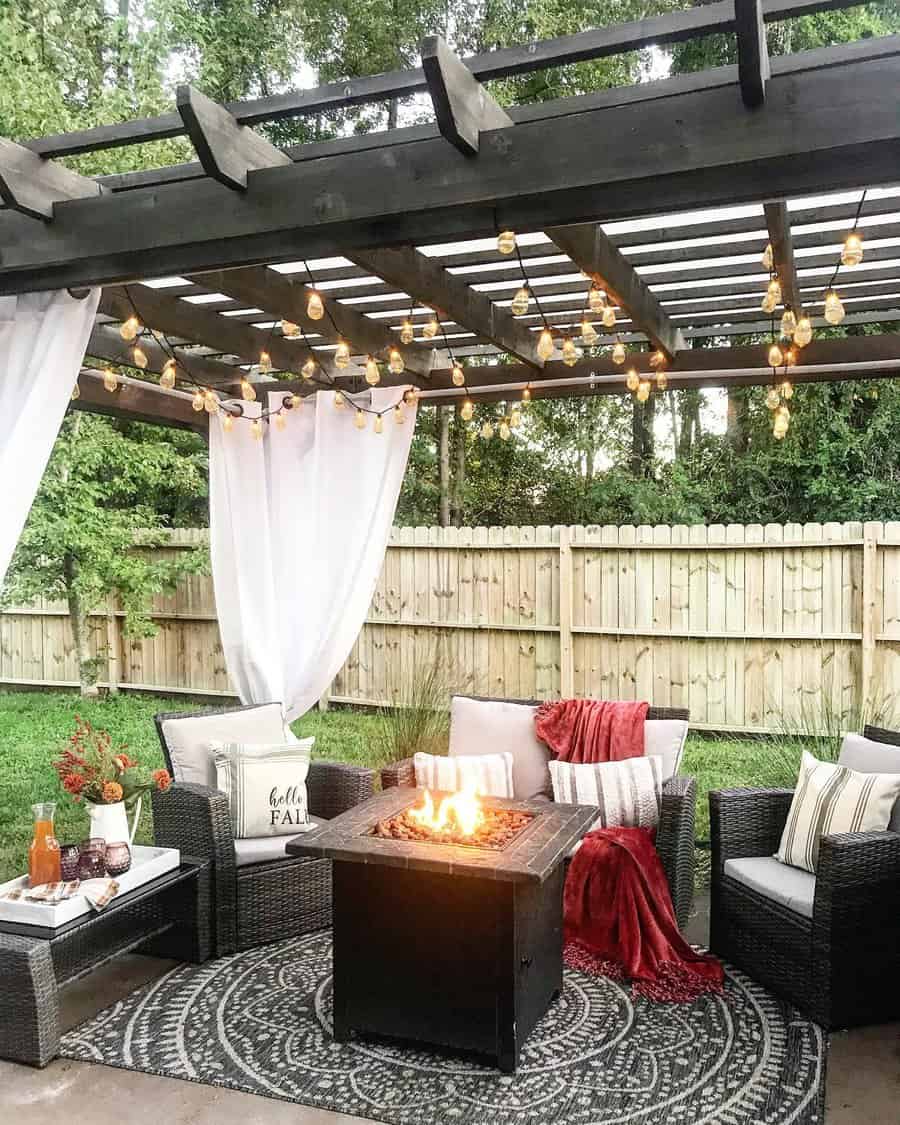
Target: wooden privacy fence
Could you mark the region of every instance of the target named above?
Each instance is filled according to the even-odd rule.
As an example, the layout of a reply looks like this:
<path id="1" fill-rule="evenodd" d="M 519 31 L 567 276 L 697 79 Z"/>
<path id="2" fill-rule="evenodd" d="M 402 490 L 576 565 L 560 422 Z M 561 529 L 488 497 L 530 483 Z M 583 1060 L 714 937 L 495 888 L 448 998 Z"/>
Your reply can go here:
<path id="1" fill-rule="evenodd" d="M 900 708 L 900 523 L 854 523 L 625 527 L 395 528 L 367 621 L 327 697 L 333 701 L 371 704 L 402 700 L 405 689 L 422 666 L 440 660 L 450 689 L 523 699 L 575 695 L 649 699 L 659 705 L 688 706 L 696 726 L 741 730 L 779 729 L 786 720 L 828 712 L 853 716 L 865 701 L 884 714 Z M 93 644 L 108 660 L 107 680 L 123 688 L 214 695 L 231 695 L 219 640 L 211 578 L 190 577 L 171 598 L 158 598 L 152 611 L 160 631 L 153 639 L 123 639 L 116 607 L 94 617 Z M 76 671 L 64 606 L 39 603 L 0 615 L 0 683 L 56 686 L 75 683 Z M 205 542 L 205 532 L 174 532 L 171 551 Z"/>

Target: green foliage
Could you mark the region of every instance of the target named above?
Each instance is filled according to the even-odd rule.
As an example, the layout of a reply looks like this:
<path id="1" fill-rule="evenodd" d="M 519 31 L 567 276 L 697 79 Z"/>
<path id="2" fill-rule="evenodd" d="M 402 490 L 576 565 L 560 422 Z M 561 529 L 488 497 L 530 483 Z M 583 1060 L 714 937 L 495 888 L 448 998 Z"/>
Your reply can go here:
<path id="1" fill-rule="evenodd" d="M 405 682 L 401 693 L 392 707 L 379 709 L 372 748 L 373 764 L 384 765 L 409 758 L 418 751 L 433 754 L 446 754 L 448 749 L 449 729 L 448 701 L 450 692 L 439 663 L 417 665 L 410 679 Z"/>

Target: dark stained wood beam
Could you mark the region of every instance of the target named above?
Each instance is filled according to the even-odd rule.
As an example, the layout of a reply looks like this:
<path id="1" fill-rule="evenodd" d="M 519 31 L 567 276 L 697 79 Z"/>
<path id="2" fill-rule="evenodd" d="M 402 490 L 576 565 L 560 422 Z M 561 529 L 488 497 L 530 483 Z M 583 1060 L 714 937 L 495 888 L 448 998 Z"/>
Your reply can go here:
<path id="1" fill-rule="evenodd" d="M 762 0 L 734 0 L 735 18 L 735 31 L 737 42 L 739 79 L 742 99 L 747 108 L 755 109 L 762 105 L 766 96 L 766 84 L 770 76 L 770 64 L 765 31 Z"/>
<path id="2" fill-rule="evenodd" d="M 777 200 L 764 203 L 764 214 L 772 251 L 774 268 L 781 284 L 784 307 L 792 309 L 798 317 L 802 314 L 803 306 L 795 261 L 789 213 L 786 204 L 783 200 Z"/>
<path id="3" fill-rule="evenodd" d="M 344 339 L 350 344 L 353 354 L 368 354 L 385 359 L 390 347 L 397 347 L 403 356 L 407 371 L 425 380 L 435 364 L 435 350 L 418 343 L 402 345 L 398 336 L 382 323 L 356 311 L 352 306 L 344 305 L 321 293 L 326 316 L 316 322 L 306 314 L 307 289 L 274 270 L 259 266 L 236 270 L 217 271 L 193 276 L 191 280 L 249 305 L 257 307 L 302 326 L 309 333 L 315 333 L 328 340 Z"/>
<path id="4" fill-rule="evenodd" d="M 635 326 L 645 333 L 655 346 L 663 351 L 670 360 L 685 346 L 679 329 L 671 320 L 647 285 L 598 224 L 547 228 L 546 232 L 556 245 L 583 271 L 613 295 L 616 304 L 626 310 Z"/>
<path id="5" fill-rule="evenodd" d="M 243 372 L 229 364 L 196 354 L 190 350 L 176 346 L 171 351 L 183 370 L 198 382 L 213 386 L 232 385 Z M 112 363 L 133 366 L 132 344 L 122 339 L 117 327 L 112 325 L 94 324 L 86 351 L 86 355 Z M 155 340 L 146 336 L 141 338 L 141 347 L 148 359 L 147 370 L 156 373 L 161 373 L 165 364 L 170 357 L 170 351 Z"/>
<path id="6" fill-rule="evenodd" d="M 513 124 L 512 120 L 440 36 L 428 36 L 423 40 L 420 50 L 424 73 L 440 133 L 465 155 L 474 155 L 478 152 L 480 134 L 486 130 L 506 128 Z"/>
<path id="7" fill-rule="evenodd" d="M 291 158 L 251 129 L 239 123 L 228 110 L 188 85 L 182 85 L 177 88 L 177 102 L 178 110 L 204 171 L 211 177 L 228 187 L 240 190 L 246 190 L 248 173 L 253 170 L 292 163 Z"/>
<path id="8" fill-rule="evenodd" d="M 79 397 L 71 402 L 72 409 L 130 420 L 162 425 L 206 434 L 208 430 L 208 418 L 206 412 L 193 411 L 189 395 L 164 390 L 153 384 L 120 375 L 118 390 L 110 393 L 103 384 L 103 372 L 83 367 L 78 378 Z"/>
<path id="9" fill-rule="evenodd" d="M 98 196 L 103 190 L 96 181 L 80 175 L 51 160 L 42 158 L 24 146 L 0 137 L 0 196 L 7 207 L 33 219 L 52 220 L 56 203 L 66 200 Z"/>
<path id="10" fill-rule="evenodd" d="M 479 160 L 464 161 L 441 139 L 420 141 L 393 149 L 351 153 L 249 173 L 247 192 L 229 192 L 209 179 L 172 184 L 164 190 L 142 189 L 58 204 L 56 222 L 23 230 L 23 216 L 0 213 L 0 293 L 58 287 L 287 260 L 368 247 L 490 234 L 498 224 L 521 230 L 692 208 L 700 208 L 894 182 L 900 157 L 900 123 L 894 93 L 900 81 L 897 36 L 872 51 L 869 40 L 839 53 L 847 61 L 814 68 L 819 51 L 806 52 L 802 68 L 772 77 L 765 105 L 747 115 L 730 86 L 659 98 L 649 115 L 642 104 L 587 111 L 490 132 L 481 137 Z M 603 161 L 584 136 L 604 137 Z"/>
<path id="11" fill-rule="evenodd" d="M 537 338 L 508 312 L 452 274 L 413 247 L 409 246 L 393 249 L 387 248 L 354 252 L 349 255 L 357 264 L 452 318 L 460 324 L 535 368 L 543 368 L 543 362 L 537 354 Z"/>

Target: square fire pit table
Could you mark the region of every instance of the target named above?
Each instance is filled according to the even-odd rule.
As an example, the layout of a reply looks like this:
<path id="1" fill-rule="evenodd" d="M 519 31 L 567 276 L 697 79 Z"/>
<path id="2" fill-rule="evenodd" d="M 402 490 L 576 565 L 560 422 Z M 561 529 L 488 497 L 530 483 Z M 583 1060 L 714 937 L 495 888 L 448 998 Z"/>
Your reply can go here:
<path id="1" fill-rule="evenodd" d="M 485 808 L 520 810 L 531 815 L 527 825 L 502 848 L 383 838 L 372 834 L 376 824 L 421 803 L 423 789 L 392 787 L 287 844 L 290 855 L 323 857 L 333 860 L 333 1031 L 339 1042 L 355 1031 L 469 1051 L 488 1056 L 506 1073 L 516 1069 L 520 1047 L 562 987 L 562 900 L 565 856 L 596 819 L 596 809 L 538 801 L 518 802 L 482 797 Z"/>

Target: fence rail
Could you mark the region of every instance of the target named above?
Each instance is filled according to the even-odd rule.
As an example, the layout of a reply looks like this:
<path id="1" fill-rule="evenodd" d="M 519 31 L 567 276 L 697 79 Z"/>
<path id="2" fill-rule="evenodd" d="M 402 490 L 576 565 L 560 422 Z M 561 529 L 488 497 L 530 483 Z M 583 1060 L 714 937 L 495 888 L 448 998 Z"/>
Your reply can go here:
<path id="1" fill-rule="evenodd" d="M 866 700 L 878 710 L 900 710 L 900 523 L 855 523 L 625 527 L 394 528 L 367 621 L 327 697 L 331 701 L 373 704 L 396 701 L 422 663 L 441 660 L 452 689 L 511 698 L 548 698 L 573 695 L 650 699 L 658 705 L 688 706 L 697 726 L 719 729 L 776 730 L 788 719 L 825 710 L 854 714 Z M 107 661 L 104 682 L 126 689 L 224 696 L 232 694 L 219 640 L 211 578 L 188 577 L 173 597 L 157 598 L 152 611 L 160 632 L 148 639 L 124 638 L 119 608 L 112 604 L 92 617 L 92 648 Z M 39 603 L 0 614 L 0 684 L 62 686 L 76 683 L 77 674 L 65 606 Z M 174 532 L 170 552 L 206 542 L 204 531 Z"/>

